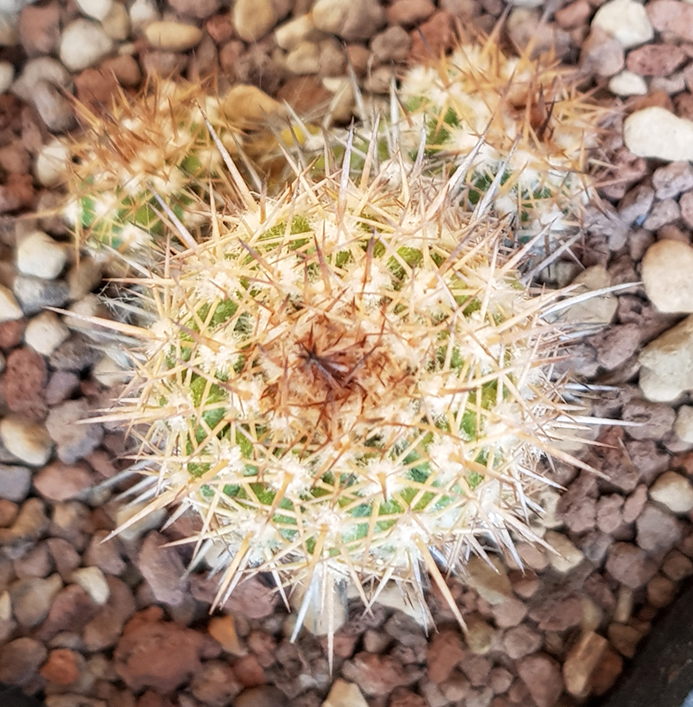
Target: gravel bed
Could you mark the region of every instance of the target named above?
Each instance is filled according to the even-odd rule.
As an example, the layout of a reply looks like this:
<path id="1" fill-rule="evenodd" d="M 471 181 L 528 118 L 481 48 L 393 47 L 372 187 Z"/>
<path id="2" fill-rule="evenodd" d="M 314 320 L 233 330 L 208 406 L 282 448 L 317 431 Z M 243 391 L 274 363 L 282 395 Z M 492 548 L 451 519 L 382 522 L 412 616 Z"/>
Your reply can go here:
<path id="1" fill-rule="evenodd" d="M 184 575 L 191 549 L 161 546 L 188 533 L 196 520 L 185 516 L 161 533 L 161 518 L 152 517 L 105 544 L 101 542 L 126 515 L 108 482 L 126 466 L 127 441 L 116 428 L 75 423 L 106 403 L 120 379 L 93 333 L 43 307 L 97 312 L 101 273 L 92 261 L 77 269 L 62 220 L 47 214 L 59 198 L 49 157 L 52 136 L 78 127 L 70 94 L 98 110 L 119 87 L 136 87 L 148 70 L 198 81 L 215 74 L 220 88 L 235 82 L 252 84 L 305 113 L 328 102 L 344 83 L 348 57 L 365 91 L 388 93 L 391 76 L 410 63 L 453 46 L 456 25 L 489 31 L 507 8 L 501 0 L 316 0 L 201 0 L 69 0 L 27 5 L 26 0 L 0 0 L 0 202 L 0 681 L 45 699 L 47 707 L 426 707 L 549 707 L 578 704 L 606 693 L 693 568 L 693 321 L 682 317 L 693 310 L 693 168 L 693 135 L 693 111 L 693 5 L 674 0 L 575 1 L 549 12 L 543 24 L 538 2 L 523 0 L 510 9 L 503 34 L 520 48 L 533 37 L 540 49 L 554 46 L 566 63 L 579 63 L 598 99 L 617 108 L 601 154 L 603 209 L 592 211 L 585 234 L 575 251 L 580 262 L 561 261 L 549 275 L 560 284 L 578 281 L 590 289 L 625 283 L 643 283 L 588 302 L 580 315 L 608 326 L 579 345 L 571 362 L 578 376 L 603 386 L 594 399 L 594 414 L 633 424 L 604 426 L 583 459 L 603 473 L 600 477 L 558 464 L 553 474 L 567 491 L 545 493 L 548 514 L 536 527 L 556 553 L 522 544 L 518 548 L 527 570 L 471 560 L 466 581 L 450 580 L 452 592 L 470 629 L 465 638 L 434 590 L 430 593 L 436 629 L 427 633 L 416 615 L 393 593 L 365 617 L 356 602 L 335 638 L 335 673 L 329 675 L 325 640 L 304 631 L 295 645 L 289 642 L 293 621 L 263 577 L 244 582 L 219 612 L 208 615 L 216 583 L 201 573 Z"/>

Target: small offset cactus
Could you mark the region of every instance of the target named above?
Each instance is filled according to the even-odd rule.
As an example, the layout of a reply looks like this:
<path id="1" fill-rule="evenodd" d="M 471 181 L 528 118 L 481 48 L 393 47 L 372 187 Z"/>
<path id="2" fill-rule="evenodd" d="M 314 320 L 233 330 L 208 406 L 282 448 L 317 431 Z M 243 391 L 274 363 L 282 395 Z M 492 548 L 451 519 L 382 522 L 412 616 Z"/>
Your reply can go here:
<path id="1" fill-rule="evenodd" d="M 516 271 L 525 251 L 506 251 L 507 223 L 481 214 L 471 215 L 448 197 L 449 182 L 411 181 L 401 161 L 399 180 L 370 176 L 375 143 L 356 181 L 347 145 L 344 166 L 317 182 L 302 172 L 280 197 L 255 198 L 226 156 L 242 205 L 229 213 L 217 213 L 213 197 L 207 217 L 212 235 L 208 240 L 165 258 L 149 278 L 138 278 L 146 326 L 92 320 L 139 339 L 134 377 L 118 407 L 103 419 L 123 421 L 141 437 L 140 461 L 152 483 L 142 496 L 150 501 L 129 523 L 170 504 L 196 509 L 204 520 L 197 547 L 216 546 L 222 576 L 218 599 L 221 603 L 244 577 L 260 572 L 272 573 L 281 589 L 301 583 L 306 591 L 296 624 L 299 628 L 312 602 L 334 603 L 336 586 L 351 580 L 368 606 L 391 579 L 414 591 L 425 614 L 425 575 L 431 576 L 460 622 L 464 623 L 441 572 L 459 570 L 470 553 L 483 553 L 486 539 L 521 562 L 513 546 L 517 538 L 536 541 L 528 520 L 538 508 L 532 494 L 547 483 L 537 467 L 543 454 L 569 459 L 560 442 L 574 433 L 561 382 L 551 379 L 551 367 L 559 348 L 559 331 L 544 318 L 558 294 L 530 292 Z M 181 242 L 189 239 L 180 221 L 174 225 Z"/>
<path id="2" fill-rule="evenodd" d="M 232 124 L 230 107 L 201 87 L 151 77 L 140 94 L 133 97 L 120 91 L 105 115 L 96 115 L 83 106 L 79 107 L 86 131 L 70 143 L 69 150 L 74 162 L 68 172 L 68 192 L 71 198 L 64 213 L 77 235 L 77 242 L 93 252 L 110 252 L 114 249 L 123 254 L 137 254 L 138 261 L 151 262 L 152 239 L 164 233 L 154 192 L 163 195 L 175 213 L 184 218 L 191 228 L 195 218 L 191 206 L 200 195 L 206 194 L 211 179 L 219 191 L 224 192 L 224 184 L 219 179 L 222 160 L 206 127 L 203 115 L 208 117 L 228 150 L 235 153 L 241 132 Z"/>
<path id="3" fill-rule="evenodd" d="M 389 106 L 370 105 L 365 95 L 359 100 L 365 123 L 357 128 L 352 163 L 357 178 L 371 140 L 378 140 L 377 156 L 384 165 L 396 154 L 412 168 L 424 146 L 426 175 L 434 179 L 443 179 L 467 159 L 483 137 L 483 143 L 460 180 L 461 198 L 471 207 L 482 201 L 495 179 L 493 209 L 495 215 L 515 217 L 515 237 L 524 241 L 543 230 L 549 240 L 579 226 L 581 211 L 596 195 L 590 174 L 589 151 L 596 146 L 600 123 L 606 112 L 578 88 L 580 78 L 573 69 L 561 67 L 551 54 L 533 58 L 530 46 L 518 58 L 505 55 L 495 34 L 478 41 L 461 41 L 451 55 L 410 68 L 393 89 Z M 322 155 L 325 137 L 333 154 L 343 154 L 349 132 L 343 129 L 324 132 L 295 116 L 291 130 L 278 131 L 277 138 L 283 149 L 301 155 L 304 164 L 312 164 L 316 177 L 326 170 Z M 281 166 L 282 158 L 266 136 L 256 144 L 252 140 L 248 149 Z"/>
<path id="4" fill-rule="evenodd" d="M 605 112 L 579 90 L 575 70 L 562 67 L 548 54 L 533 59 L 531 45 L 518 57 L 506 56 L 493 35 L 482 43 L 462 43 L 449 55 L 438 62 L 411 68 L 402 79 L 398 94 L 405 113 L 398 130 L 402 150 L 415 156 L 422 133 L 426 135 L 426 149 L 433 162 L 455 164 L 469 155 L 483 134 L 485 143 L 475 156 L 468 182 L 468 197 L 473 205 L 480 200 L 494 179 L 499 179 L 499 194 L 493 203 L 497 215 L 517 215 L 517 229 L 521 234 L 533 235 L 543 228 L 556 232 L 574 225 L 581 208 L 594 198 L 594 188 L 588 175 L 588 151 L 596 145 L 600 120 Z"/>

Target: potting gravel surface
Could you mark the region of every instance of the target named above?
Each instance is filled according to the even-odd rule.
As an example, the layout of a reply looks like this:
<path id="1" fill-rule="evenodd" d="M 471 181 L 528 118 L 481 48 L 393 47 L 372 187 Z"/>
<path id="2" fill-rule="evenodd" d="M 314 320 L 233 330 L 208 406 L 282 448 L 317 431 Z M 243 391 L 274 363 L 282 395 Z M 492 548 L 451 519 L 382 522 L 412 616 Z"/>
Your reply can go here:
<path id="1" fill-rule="evenodd" d="M 603 477 L 559 465 L 554 476 L 568 490 L 544 495 L 548 513 L 537 527 L 557 553 L 520 543 L 525 570 L 499 564 L 497 574 L 481 560 L 471 560 L 467 581 L 451 580 L 452 591 L 470 630 L 464 638 L 443 602 L 430 593 L 437 628 L 427 635 L 408 607 L 394 595 L 367 616 L 356 603 L 335 639 L 335 670 L 329 676 L 325 640 L 304 631 L 295 645 L 288 640 L 293 623 L 270 585 L 259 576 L 240 585 L 220 612 L 208 614 L 217 583 L 200 572 L 184 576 L 191 548 L 161 548 L 194 529 L 195 520 L 185 516 L 161 533 L 161 517 L 153 517 L 108 543 L 100 542 L 127 513 L 113 499 L 119 488 L 89 491 L 126 467 L 127 442 L 116 428 L 75 423 L 108 402 L 118 376 L 88 332 L 42 307 L 50 305 L 97 313 L 101 273 L 92 261 L 77 271 L 62 220 L 32 216 L 61 198 L 49 186 L 53 177 L 34 163 L 51 136 L 77 127 L 69 92 L 93 107 L 106 104 L 117 86 L 136 87 L 145 71 L 180 74 L 194 81 L 217 72 L 220 83 L 249 82 L 304 113 L 328 101 L 346 70 L 345 51 L 365 91 L 387 93 L 393 72 L 454 44 L 456 23 L 489 31 L 506 8 L 501 0 L 401 0 L 319 0 L 312 9 L 319 32 L 306 21 L 311 0 L 237 0 L 232 9 L 219 0 L 134 1 L 83 0 L 26 5 L 26 0 L 2 0 L 0 22 L 0 277 L 0 551 L 0 681 L 45 699 L 47 707 L 319 707 L 446 707 L 548 707 L 578 704 L 607 692 L 693 567 L 693 409 L 688 391 L 693 387 L 693 334 L 685 324 L 666 335 L 676 345 L 667 347 L 657 339 L 684 318 L 659 311 L 693 312 L 693 171 L 689 163 L 641 159 L 623 145 L 622 117 L 643 110 L 627 145 L 642 154 L 693 158 L 693 124 L 663 125 L 660 107 L 686 119 L 693 116 L 693 5 L 673 0 L 576 1 L 551 11 L 543 25 L 536 2 L 521 2 L 509 12 L 504 35 L 521 47 L 534 35 L 541 47 L 555 45 L 567 63 L 580 64 L 599 101 L 619 108 L 602 148 L 604 213 L 592 212 L 583 240 L 574 249 L 579 261 L 562 261 L 550 274 L 559 285 L 578 279 L 592 289 L 644 279 L 658 310 L 640 285 L 586 303 L 584 313 L 607 326 L 578 346 L 571 360 L 577 375 L 609 388 L 594 395 L 594 414 L 640 424 L 601 427 L 597 446 L 583 456 Z M 640 261 L 656 241 L 657 247 L 643 275 Z M 652 341 L 644 369 L 638 359 L 642 347 Z"/>

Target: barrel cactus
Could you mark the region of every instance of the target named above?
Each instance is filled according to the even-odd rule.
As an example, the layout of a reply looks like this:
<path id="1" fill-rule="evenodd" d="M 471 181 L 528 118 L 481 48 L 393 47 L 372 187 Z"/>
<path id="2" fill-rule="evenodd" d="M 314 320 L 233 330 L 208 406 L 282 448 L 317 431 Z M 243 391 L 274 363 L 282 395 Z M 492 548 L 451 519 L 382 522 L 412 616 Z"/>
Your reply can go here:
<path id="1" fill-rule="evenodd" d="M 211 237 L 165 257 L 148 278 L 139 278 L 142 324 L 96 321 L 142 341 L 132 352 L 135 374 L 119 405 L 103 419 L 125 423 L 141 440 L 140 465 L 150 480 L 139 487 L 148 503 L 129 523 L 167 505 L 198 511 L 203 527 L 192 541 L 215 557 L 222 577 L 217 602 L 222 602 L 245 577 L 261 572 L 273 574 L 281 591 L 300 583 L 305 590 L 297 627 L 313 602 L 335 602 L 335 588 L 350 581 L 368 606 L 391 579 L 417 595 L 422 612 L 427 612 L 423 591 L 430 575 L 462 624 L 462 618 L 442 574 L 457 569 L 488 540 L 520 562 L 514 549 L 517 539 L 537 540 L 528 523 L 537 506 L 533 494 L 549 483 L 538 469 L 545 454 L 567 459 L 560 442 L 574 433 L 562 381 L 552 380 L 551 371 L 559 346 L 558 330 L 545 319 L 558 294 L 534 292 L 522 283 L 516 269 L 525 251 L 506 250 L 507 222 L 464 210 L 449 198 L 450 181 L 431 188 L 429 181 L 410 179 L 402 160 L 399 179 L 371 174 L 374 143 L 356 180 L 348 144 L 344 165 L 317 182 L 302 172 L 279 197 L 256 197 L 233 169 L 240 205 L 218 213 L 213 197 L 206 215 Z M 173 227 L 182 242 L 190 240 L 182 221 L 174 218 Z"/>

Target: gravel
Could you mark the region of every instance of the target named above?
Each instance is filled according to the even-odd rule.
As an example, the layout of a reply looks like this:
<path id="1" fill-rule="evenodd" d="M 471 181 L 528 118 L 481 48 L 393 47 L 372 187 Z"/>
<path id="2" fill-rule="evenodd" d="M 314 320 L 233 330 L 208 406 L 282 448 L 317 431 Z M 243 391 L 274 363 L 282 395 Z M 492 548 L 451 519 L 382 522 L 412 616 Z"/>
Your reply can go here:
<path id="1" fill-rule="evenodd" d="M 553 276 L 587 290 L 640 280 L 644 285 L 589 300 L 564 314 L 567 321 L 588 321 L 606 328 L 582 343 L 572 362 L 578 374 L 616 388 L 594 401 L 598 414 L 628 423 L 625 427 L 602 426 L 595 447 L 579 452 L 603 477 L 557 469 L 557 482 L 568 488 L 536 527 L 547 547 L 519 546 L 525 572 L 514 563 L 471 561 L 467 578 L 452 578 L 449 585 L 470 630 L 464 637 L 435 590 L 429 594 L 437 630 L 428 636 L 395 594 L 364 616 L 355 602 L 335 638 L 335 668 L 329 676 L 325 640 L 303 631 L 296 644 L 289 643 L 292 622 L 264 576 L 241 584 L 217 614 L 208 616 L 217 581 L 197 571 L 186 577 L 189 547 L 162 547 L 196 526 L 188 515 L 162 532 L 152 520 L 104 542 L 124 513 L 112 497 L 125 486 L 105 489 L 96 503 L 87 490 L 125 467 L 129 450 L 120 433 L 98 424 L 75 424 L 109 399 L 105 384 L 123 379 L 85 333 L 68 329 L 62 316 L 44 307 L 85 307 L 101 286 L 101 264 L 89 260 L 76 270 L 64 226 L 39 214 L 28 226 L 15 216 L 30 215 L 59 189 L 65 154 L 52 139 L 77 124 L 70 92 L 97 110 L 120 85 L 135 86 L 149 67 L 196 79 L 221 71 L 220 83 L 242 82 L 310 112 L 341 89 L 347 69 L 344 50 L 364 88 L 388 94 L 391 79 L 405 64 L 451 47 L 453 19 L 490 31 L 504 6 L 492 0 L 398 0 L 394 2 L 321 0 L 314 3 L 286 0 L 237 0 L 231 11 L 216 0 L 50 2 L 41 6 L 6 0 L 0 20 L 0 123 L 0 210 L 2 214 L 0 290 L 0 417 L 0 679 L 46 699 L 47 707 L 257 707 L 268 706 L 442 707 L 462 701 L 468 707 L 551 706 L 606 693 L 650 629 L 651 622 L 693 572 L 693 334 L 691 277 L 693 213 L 693 171 L 687 161 L 693 146 L 693 64 L 688 42 L 693 41 L 693 7 L 678 0 L 608 0 L 596 9 L 584 0 L 565 5 L 541 28 L 539 7 L 511 8 L 507 31 L 520 47 L 532 36 L 541 47 L 554 43 L 565 61 L 578 61 L 597 89 L 624 110 L 598 158 L 604 163 L 603 208 L 589 216 L 586 239 L 574 247 L 579 262 L 557 262 Z M 354 106 L 346 102 L 342 119 L 348 124 Z"/>

